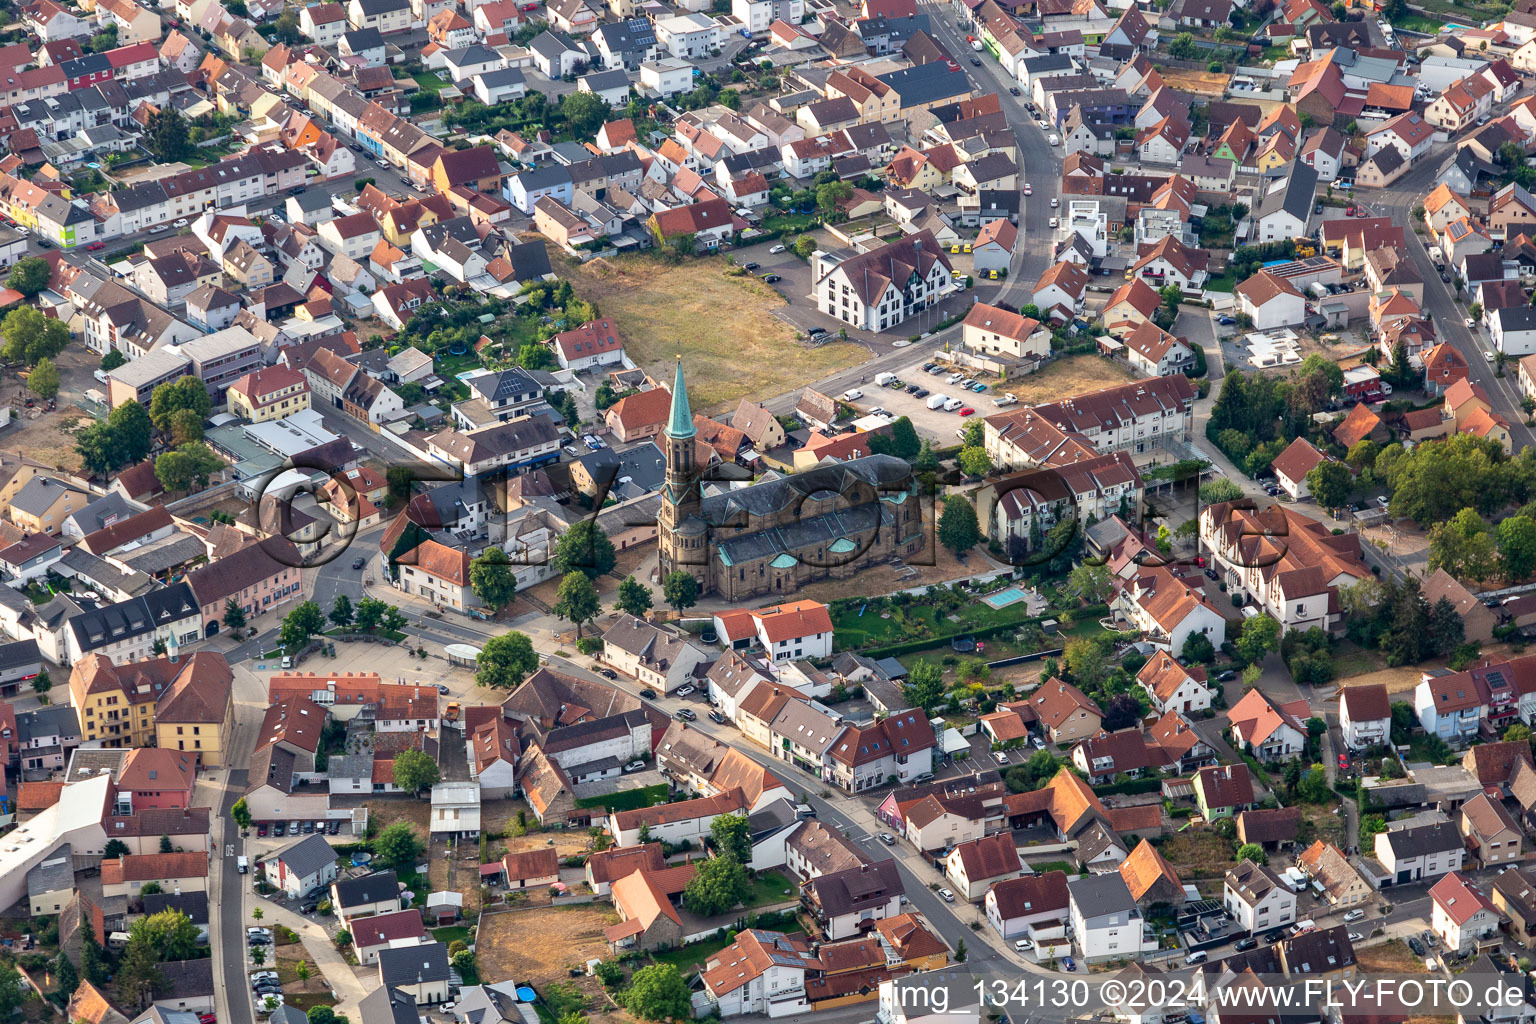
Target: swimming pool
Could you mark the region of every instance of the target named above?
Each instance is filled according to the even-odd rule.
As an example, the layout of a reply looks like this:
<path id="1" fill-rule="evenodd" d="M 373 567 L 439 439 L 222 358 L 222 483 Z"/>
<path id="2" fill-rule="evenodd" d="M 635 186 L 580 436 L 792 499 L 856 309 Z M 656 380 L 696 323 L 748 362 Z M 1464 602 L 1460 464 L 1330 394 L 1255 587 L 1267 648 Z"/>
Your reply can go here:
<path id="1" fill-rule="evenodd" d="M 1014 587 L 983 598 L 984 601 L 996 609 L 1001 609 L 1019 601 L 1024 600 L 1026 595 L 1019 588 Z"/>

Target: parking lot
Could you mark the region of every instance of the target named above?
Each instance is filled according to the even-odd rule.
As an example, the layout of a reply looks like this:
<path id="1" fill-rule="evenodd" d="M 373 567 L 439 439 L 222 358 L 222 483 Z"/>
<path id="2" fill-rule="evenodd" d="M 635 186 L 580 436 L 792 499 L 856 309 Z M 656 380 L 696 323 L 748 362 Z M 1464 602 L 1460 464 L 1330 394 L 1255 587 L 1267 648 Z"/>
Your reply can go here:
<path id="1" fill-rule="evenodd" d="M 929 392 L 928 396 L 920 398 L 901 387 L 876 386 L 872 379 L 858 385 L 863 396 L 848 403 L 865 414 L 882 408 L 894 418 L 908 417 L 920 436 L 932 439 L 938 446 L 954 444 L 969 417 L 960 415 L 965 408 L 973 409 L 973 416 L 987 416 L 1000 410 L 997 401 L 1004 394 L 990 386 L 983 392 L 967 392 L 958 385 L 946 382 L 952 374 L 948 369 L 942 374 L 925 372 L 921 368 L 926 361 L 915 357 L 912 364 L 896 372 L 903 386 L 915 384 Z M 943 395 L 960 400 L 964 404 L 954 411 L 928 408 L 927 403 L 935 395 Z M 966 371 L 966 378 L 975 379 L 970 371 Z"/>

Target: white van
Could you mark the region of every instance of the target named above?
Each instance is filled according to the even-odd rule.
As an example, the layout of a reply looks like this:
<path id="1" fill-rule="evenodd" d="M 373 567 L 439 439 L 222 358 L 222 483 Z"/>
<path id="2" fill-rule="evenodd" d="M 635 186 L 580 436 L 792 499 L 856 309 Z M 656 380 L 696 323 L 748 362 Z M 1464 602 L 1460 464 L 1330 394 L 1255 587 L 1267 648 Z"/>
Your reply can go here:
<path id="1" fill-rule="evenodd" d="M 863 397 L 863 392 L 855 388 L 846 392 L 841 396 L 841 400 L 845 402 L 852 402 L 857 401 Z"/>
<path id="2" fill-rule="evenodd" d="M 1060 145 L 1060 139 L 1059 135 L 1055 133 L 1049 134 L 1047 139 L 1048 145 L 1054 147 Z"/>
<path id="3" fill-rule="evenodd" d="M 945 411 L 953 411 L 960 408 L 964 404 L 962 400 L 954 397 L 946 397 L 943 407 Z"/>
<path id="4" fill-rule="evenodd" d="M 876 375 L 874 379 L 875 385 L 883 387 L 892 381 L 897 379 L 896 373 L 891 372 L 883 372 Z"/>
<path id="5" fill-rule="evenodd" d="M 931 410 L 935 410 L 941 407 L 949 400 L 949 396 L 941 394 L 935 393 L 928 398 L 925 403 L 926 407 Z"/>
<path id="6" fill-rule="evenodd" d="M 248 857 L 242 855 L 237 858 L 237 869 L 240 874 L 247 874 L 249 867 Z"/>

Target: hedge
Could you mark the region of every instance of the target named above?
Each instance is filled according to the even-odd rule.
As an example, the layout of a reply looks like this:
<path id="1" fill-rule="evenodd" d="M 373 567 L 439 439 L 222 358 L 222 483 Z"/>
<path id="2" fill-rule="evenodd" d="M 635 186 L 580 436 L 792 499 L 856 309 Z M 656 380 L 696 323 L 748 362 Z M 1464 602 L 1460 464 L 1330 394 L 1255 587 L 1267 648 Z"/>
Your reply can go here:
<path id="1" fill-rule="evenodd" d="M 1091 787 L 1094 793 L 1101 796 L 1124 794 L 1134 795 L 1155 792 L 1161 790 L 1162 778 L 1142 778 L 1115 783 Z"/>
<path id="2" fill-rule="evenodd" d="M 1013 622 L 957 631 L 950 634 L 896 643 L 864 650 L 859 653 L 870 658 L 892 657 L 938 647 L 948 647 L 952 640 L 959 638 L 985 639 L 1014 632 L 1028 624 L 1039 624 L 1048 619 L 1059 618 L 1060 612 L 1038 617 L 1020 619 Z M 1071 613 L 1076 620 L 1083 621 L 1089 618 L 1095 619 L 1107 614 L 1108 605 L 1101 604 L 1075 609 Z"/>
<path id="3" fill-rule="evenodd" d="M 601 807 L 609 811 L 620 811 L 637 809 L 665 803 L 669 788 L 665 783 L 603 795 L 577 799 L 576 806 L 583 809 Z"/>

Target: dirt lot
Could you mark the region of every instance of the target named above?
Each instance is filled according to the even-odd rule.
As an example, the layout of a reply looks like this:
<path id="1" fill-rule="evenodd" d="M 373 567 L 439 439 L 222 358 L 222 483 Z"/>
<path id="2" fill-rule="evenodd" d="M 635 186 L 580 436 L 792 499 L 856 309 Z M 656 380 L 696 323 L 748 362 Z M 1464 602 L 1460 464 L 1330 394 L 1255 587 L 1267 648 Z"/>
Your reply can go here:
<path id="1" fill-rule="evenodd" d="M 1233 860 L 1232 842 L 1211 831 L 1193 828 L 1185 832 L 1168 837 L 1159 850 L 1182 880 L 1187 882 L 1195 879 L 1224 877 Z"/>
<path id="2" fill-rule="evenodd" d="M 775 395 L 856 363 L 868 355 L 864 347 L 849 343 L 833 343 L 813 350 L 795 341 L 792 328 L 772 314 L 787 303 L 774 289 L 750 277 L 727 277 L 724 257 L 708 257 L 672 265 L 659 256 L 637 256 L 594 261 L 579 268 L 567 267 L 559 252 L 550 256 L 582 297 L 596 304 L 604 315 L 615 318 L 627 340 L 629 354 L 636 363 L 659 378 L 671 380 L 671 364 L 681 350 L 692 404 L 697 413 L 733 409 L 739 397 Z"/>
<path id="3" fill-rule="evenodd" d="M 316 964 L 309 959 L 301 942 L 277 946 L 276 967 L 287 1003 L 306 1010 L 314 1005 L 332 1005 L 333 1001 L 328 984 Z M 299 962 L 308 962 L 309 978 L 300 982 L 297 972 Z"/>
<path id="4" fill-rule="evenodd" d="M 480 920 L 476 940 L 482 975 L 491 978 L 513 977 L 540 990 L 551 983 L 569 981 L 569 968 L 582 966 L 590 958 L 605 958 L 611 955 L 602 934 L 603 928 L 620 920 L 607 905 L 591 904 L 522 910 L 485 914 Z"/>
<path id="5" fill-rule="evenodd" d="M 375 824 L 380 831 L 397 821 L 405 820 L 411 823 L 424 841 L 429 838 L 430 805 L 429 801 L 400 796 L 370 799 L 366 804 L 369 810 L 371 824 Z"/>
<path id="6" fill-rule="evenodd" d="M 1415 956 L 1402 940 L 1393 939 L 1387 942 L 1357 950 L 1357 962 L 1364 971 L 1371 973 L 1426 973 L 1422 959 Z"/>
<path id="7" fill-rule="evenodd" d="M 1220 96 L 1226 88 L 1229 78 L 1228 74 L 1167 67 L 1161 67 L 1159 72 L 1165 82 L 1173 88 L 1195 93 Z"/>
<path id="8" fill-rule="evenodd" d="M 569 829 L 549 834 L 536 833 L 519 837 L 509 837 L 496 844 L 505 847 L 508 853 L 517 853 L 535 850 L 551 845 L 551 840 L 558 856 L 563 860 L 568 857 L 586 854 L 591 848 L 591 839 L 587 832 L 581 829 Z"/>
<path id="9" fill-rule="evenodd" d="M 429 861 L 429 880 L 431 891 L 457 891 L 464 896 L 463 916 L 472 920 L 479 912 L 482 904 L 480 892 L 479 865 L 479 842 L 467 841 L 457 844 L 451 851 L 444 845 L 434 844 Z"/>

